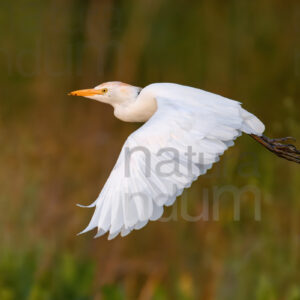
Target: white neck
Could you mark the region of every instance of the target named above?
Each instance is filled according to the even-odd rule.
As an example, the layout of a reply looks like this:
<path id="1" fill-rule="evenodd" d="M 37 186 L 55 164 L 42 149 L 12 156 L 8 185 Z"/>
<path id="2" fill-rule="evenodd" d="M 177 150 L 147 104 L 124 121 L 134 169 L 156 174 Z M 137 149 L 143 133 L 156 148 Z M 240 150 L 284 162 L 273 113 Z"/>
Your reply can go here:
<path id="1" fill-rule="evenodd" d="M 155 98 L 148 92 L 143 90 L 134 101 L 114 105 L 114 113 L 115 117 L 123 121 L 128 122 L 145 122 L 154 114 L 157 109 L 157 104 Z"/>

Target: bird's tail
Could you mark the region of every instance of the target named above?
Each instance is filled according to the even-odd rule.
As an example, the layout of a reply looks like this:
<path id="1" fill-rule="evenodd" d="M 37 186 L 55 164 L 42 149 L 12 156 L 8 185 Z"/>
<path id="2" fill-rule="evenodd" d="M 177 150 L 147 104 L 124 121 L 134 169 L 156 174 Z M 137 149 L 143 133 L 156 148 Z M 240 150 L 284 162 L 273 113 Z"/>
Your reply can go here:
<path id="1" fill-rule="evenodd" d="M 249 134 L 254 134 L 260 136 L 262 135 L 265 129 L 265 125 L 254 115 L 242 108 L 241 109 L 241 113 L 243 120 L 243 122 L 241 130 L 246 133 Z"/>

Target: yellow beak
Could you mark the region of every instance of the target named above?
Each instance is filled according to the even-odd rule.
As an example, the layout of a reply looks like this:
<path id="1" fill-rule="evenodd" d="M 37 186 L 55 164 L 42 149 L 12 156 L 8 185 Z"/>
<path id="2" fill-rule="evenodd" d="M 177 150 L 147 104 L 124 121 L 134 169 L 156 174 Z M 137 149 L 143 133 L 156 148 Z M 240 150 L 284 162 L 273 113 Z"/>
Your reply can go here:
<path id="1" fill-rule="evenodd" d="M 68 95 L 75 96 L 89 96 L 98 95 L 102 95 L 105 93 L 101 90 L 91 89 L 84 89 L 82 90 L 78 90 L 70 92 Z"/>

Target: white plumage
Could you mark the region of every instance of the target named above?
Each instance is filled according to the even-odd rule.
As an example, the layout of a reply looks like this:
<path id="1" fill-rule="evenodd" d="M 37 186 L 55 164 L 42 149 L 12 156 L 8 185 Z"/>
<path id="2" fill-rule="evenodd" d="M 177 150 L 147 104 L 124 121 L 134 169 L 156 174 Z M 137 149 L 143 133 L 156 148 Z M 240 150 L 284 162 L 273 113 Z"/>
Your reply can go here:
<path id="1" fill-rule="evenodd" d="M 125 236 L 135 229 L 139 229 L 146 225 L 149 220 L 158 220 L 162 215 L 164 206 L 172 205 L 179 194 L 201 175 L 205 174 L 226 150 L 234 144 L 234 140 L 244 132 L 249 134 L 262 135 L 265 128 L 263 123 L 257 117 L 243 109 L 240 103 L 199 89 L 170 83 L 158 83 L 152 84 L 142 89 L 118 82 L 109 82 L 98 86 L 94 89 L 71 92 L 72 95 L 80 95 L 110 104 L 114 107 L 115 116 L 122 120 L 132 122 L 139 121 L 148 121 L 128 137 L 122 149 L 116 164 L 96 201 L 88 207 L 95 207 L 95 212 L 88 226 L 82 233 L 97 228 L 98 232 L 96 238 L 108 232 L 110 240 L 118 235 Z M 191 150 L 195 155 L 187 155 Z"/>

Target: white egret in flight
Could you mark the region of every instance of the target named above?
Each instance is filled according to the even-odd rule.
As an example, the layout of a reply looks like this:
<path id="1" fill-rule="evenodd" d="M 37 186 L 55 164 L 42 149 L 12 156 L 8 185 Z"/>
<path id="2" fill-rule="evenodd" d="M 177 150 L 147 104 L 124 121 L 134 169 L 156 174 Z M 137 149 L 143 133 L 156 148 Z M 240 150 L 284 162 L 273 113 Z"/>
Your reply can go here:
<path id="1" fill-rule="evenodd" d="M 125 122 L 147 122 L 128 137 L 122 149 L 116 164 L 96 201 L 88 207 L 96 207 L 92 218 L 88 226 L 82 233 L 97 228 L 97 237 L 109 232 L 109 240 L 115 237 L 120 233 L 124 237 L 134 229 L 139 229 L 146 225 L 149 220 L 158 220 L 162 215 L 164 206 L 172 205 L 177 197 L 201 175 L 205 174 L 219 158 L 227 148 L 234 144 L 234 140 L 244 132 L 249 135 L 272 152 L 285 159 L 300 163 L 300 153 L 294 145 L 282 143 L 292 138 L 271 139 L 263 135 L 265 126 L 258 118 L 241 107 L 241 103 L 195 88 L 169 83 L 156 83 L 147 86 L 143 89 L 120 82 L 109 82 L 98 85 L 94 88 L 72 92 L 68 95 L 81 96 L 112 105 L 115 117 Z"/>

